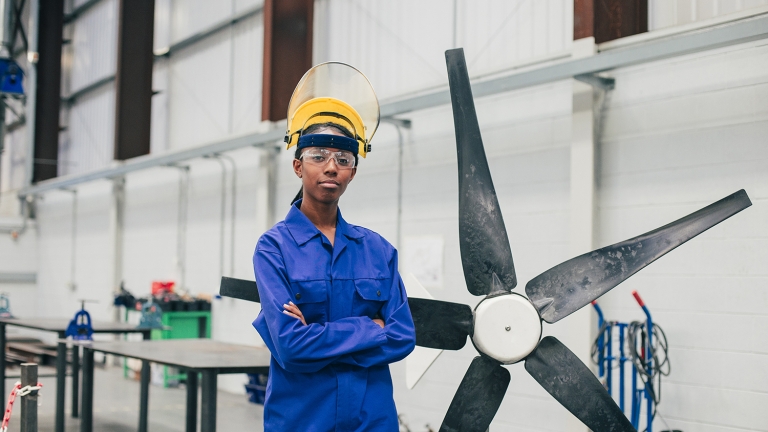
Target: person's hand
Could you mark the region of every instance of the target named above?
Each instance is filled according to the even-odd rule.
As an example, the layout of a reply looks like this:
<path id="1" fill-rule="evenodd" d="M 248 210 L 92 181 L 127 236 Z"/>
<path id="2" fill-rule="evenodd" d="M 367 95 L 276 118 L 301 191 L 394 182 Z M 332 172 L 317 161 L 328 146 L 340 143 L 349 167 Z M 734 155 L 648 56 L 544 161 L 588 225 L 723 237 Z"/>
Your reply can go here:
<path id="1" fill-rule="evenodd" d="M 302 313 L 298 307 L 290 301 L 288 305 L 284 304 L 284 309 L 283 313 L 292 317 L 298 319 L 305 325 L 307 325 L 306 321 Z"/>
<path id="2" fill-rule="evenodd" d="M 382 328 L 384 328 L 385 324 L 383 320 L 381 319 L 372 319 L 373 322 L 377 324 Z"/>

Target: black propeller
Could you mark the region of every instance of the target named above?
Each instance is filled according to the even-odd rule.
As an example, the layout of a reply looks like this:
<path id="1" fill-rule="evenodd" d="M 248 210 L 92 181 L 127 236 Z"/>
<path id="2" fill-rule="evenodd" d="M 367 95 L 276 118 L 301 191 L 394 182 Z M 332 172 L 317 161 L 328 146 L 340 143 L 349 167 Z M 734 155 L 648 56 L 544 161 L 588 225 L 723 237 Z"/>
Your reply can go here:
<path id="1" fill-rule="evenodd" d="M 743 189 L 702 209 L 669 224 L 634 238 L 575 257 L 548 270 L 528 282 L 525 288 L 526 293 L 546 322 L 554 323 L 574 312 L 607 292 L 649 264 L 687 241 L 751 205 L 751 201 Z"/>
<path id="2" fill-rule="evenodd" d="M 444 432 L 467 432 L 478 431 L 483 432 L 487 430 L 495 415 L 501 403 L 510 381 L 510 375 L 508 371 L 493 360 L 481 356 L 474 359 L 464 377 L 452 401 L 439 431 Z"/>
<path id="3" fill-rule="evenodd" d="M 416 330 L 416 345 L 431 348 L 453 350 L 459 350 L 466 344 L 467 336 L 472 336 L 473 330 L 473 313 L 471 308 L 466 305 L 435 300 L 418 298 L 409 298 L 408 301 Z"/>
<path id="4" fill-rule="evenodd" d="M 222 277 L 220 284 L 220 295 L 222 296 L 235 298 L 255 302 L 261 302 L 255 281 L 250 281 L 226 277 Z"/>
<path id="5" fill-rule="evenodd" d="M 627 418 L 592 372 L 564 345 L 554 337 L 549 336 L 542 339 L 537 348 L 525 359 L 525 369 L 536 381 L 560 403 L 593 431 L 620 432 L 634 432 L 635 430 Z"/>
<path id="6" fill-rule="evenodd" d="M 497 290 L 510 291 L 517 283 L 510 245 L 485 154 L 474 105 L 463 49 L 446 50 L 446 58 L 453 110 L 459 169 L 459 233 L 462 262 L 467 288 L 474 295 L 486 295 Z M 498 282 L 494 283 L 494 275 L 498 277 Z"/>
<path id="7" fill-rule="evenodd" d="M 514 268 L 506 231 L 482 143 L 463 50 L 446 50 L 446 56 L 456 135 L 459 173 L 459 216 L 462 262 L 468 291 L 475 295 L 490 294 L 483 301 L 509 292 L 516 284 Z M 746 193 L 742 190 L 712 205 L 670 224 L 639 237 L 574 258 L 545 272 L 527 284 L 526 293 L 541 317 L 549 323 L 553 323 L 588 304 L 664 254 L 709 228 L 751 205 Z M 606 431 L 635 431 L 630 423 L 604 388 L 584 364 L 555 338 L 546 337 L 525 358 L 525 369 L 557 400 L 593 430 Z M 490 385 L 478 376 L 473 362 L 451 404 L 441 430 L 483 431 L 493 418 L 500 403 L 500 396 L 489 388 L 487 405 L 474 399 L 484 396 L 481 386 Z M 495 359 L 483 357 L 483 371 L 503 369 Z"/>

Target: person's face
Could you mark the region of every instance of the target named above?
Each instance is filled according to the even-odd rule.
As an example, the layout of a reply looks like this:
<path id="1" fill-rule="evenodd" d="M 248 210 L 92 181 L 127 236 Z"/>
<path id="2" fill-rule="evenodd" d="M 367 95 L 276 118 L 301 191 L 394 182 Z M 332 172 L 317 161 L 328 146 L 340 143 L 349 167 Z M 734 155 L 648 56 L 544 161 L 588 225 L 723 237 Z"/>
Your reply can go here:
<path id="1" fill-rule="evenodd" d="M 304 198 L 305 200 L 310 199 L 319 203 L 330 204 L 338 201 L 356 174 L 356 167 L 351 169 L 339 169 L 334 158 L 331 158 L 324 166 L 319 166 L 304 162 L 301 160 L 294 159 L 293 164 L 294 171 L 298 177 L 302 179 Z M 322 134 L 329 134 L 343 136 L 342 134 L 334 129 L 329 128 L 316 132 Z M 307 148 L 302 151 L 305 152 L 313 148 Z M 329 147 L 329 151 L 338 151 Z"/>

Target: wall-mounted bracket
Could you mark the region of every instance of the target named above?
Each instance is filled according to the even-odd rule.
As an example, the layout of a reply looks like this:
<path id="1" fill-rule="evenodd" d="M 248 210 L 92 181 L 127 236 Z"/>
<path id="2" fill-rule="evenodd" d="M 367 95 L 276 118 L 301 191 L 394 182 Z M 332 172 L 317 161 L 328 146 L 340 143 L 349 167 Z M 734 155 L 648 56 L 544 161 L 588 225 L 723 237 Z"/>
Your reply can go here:
<path id="1" fill-rule="evenodd" d="M 574 76 L 574 79 L 578 80 L 591 86 L 598 89 L 605 90 L 613 90 L 615 87 L 615 78 L 603 77 L 596 74 L 582 74 Z"/>

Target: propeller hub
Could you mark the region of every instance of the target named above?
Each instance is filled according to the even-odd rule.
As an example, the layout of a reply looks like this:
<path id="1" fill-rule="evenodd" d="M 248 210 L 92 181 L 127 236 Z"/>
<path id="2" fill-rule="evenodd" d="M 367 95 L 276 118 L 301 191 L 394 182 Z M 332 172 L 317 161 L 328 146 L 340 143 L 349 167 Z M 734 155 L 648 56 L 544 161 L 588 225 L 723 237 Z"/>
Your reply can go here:
<path id="1" fill-rule="evenodd" d="M 541 337 L 542 331 L 541 319 L 535 308 L 527 298 L 514 293 L 507 293 L 497 296 L 486 298 L 476 307 L 475 314 L 474 333 L 472 340 L 479 351 L 503 364 L 510 364 L 515 363 L 523 359 L 535 349 Z"/>

